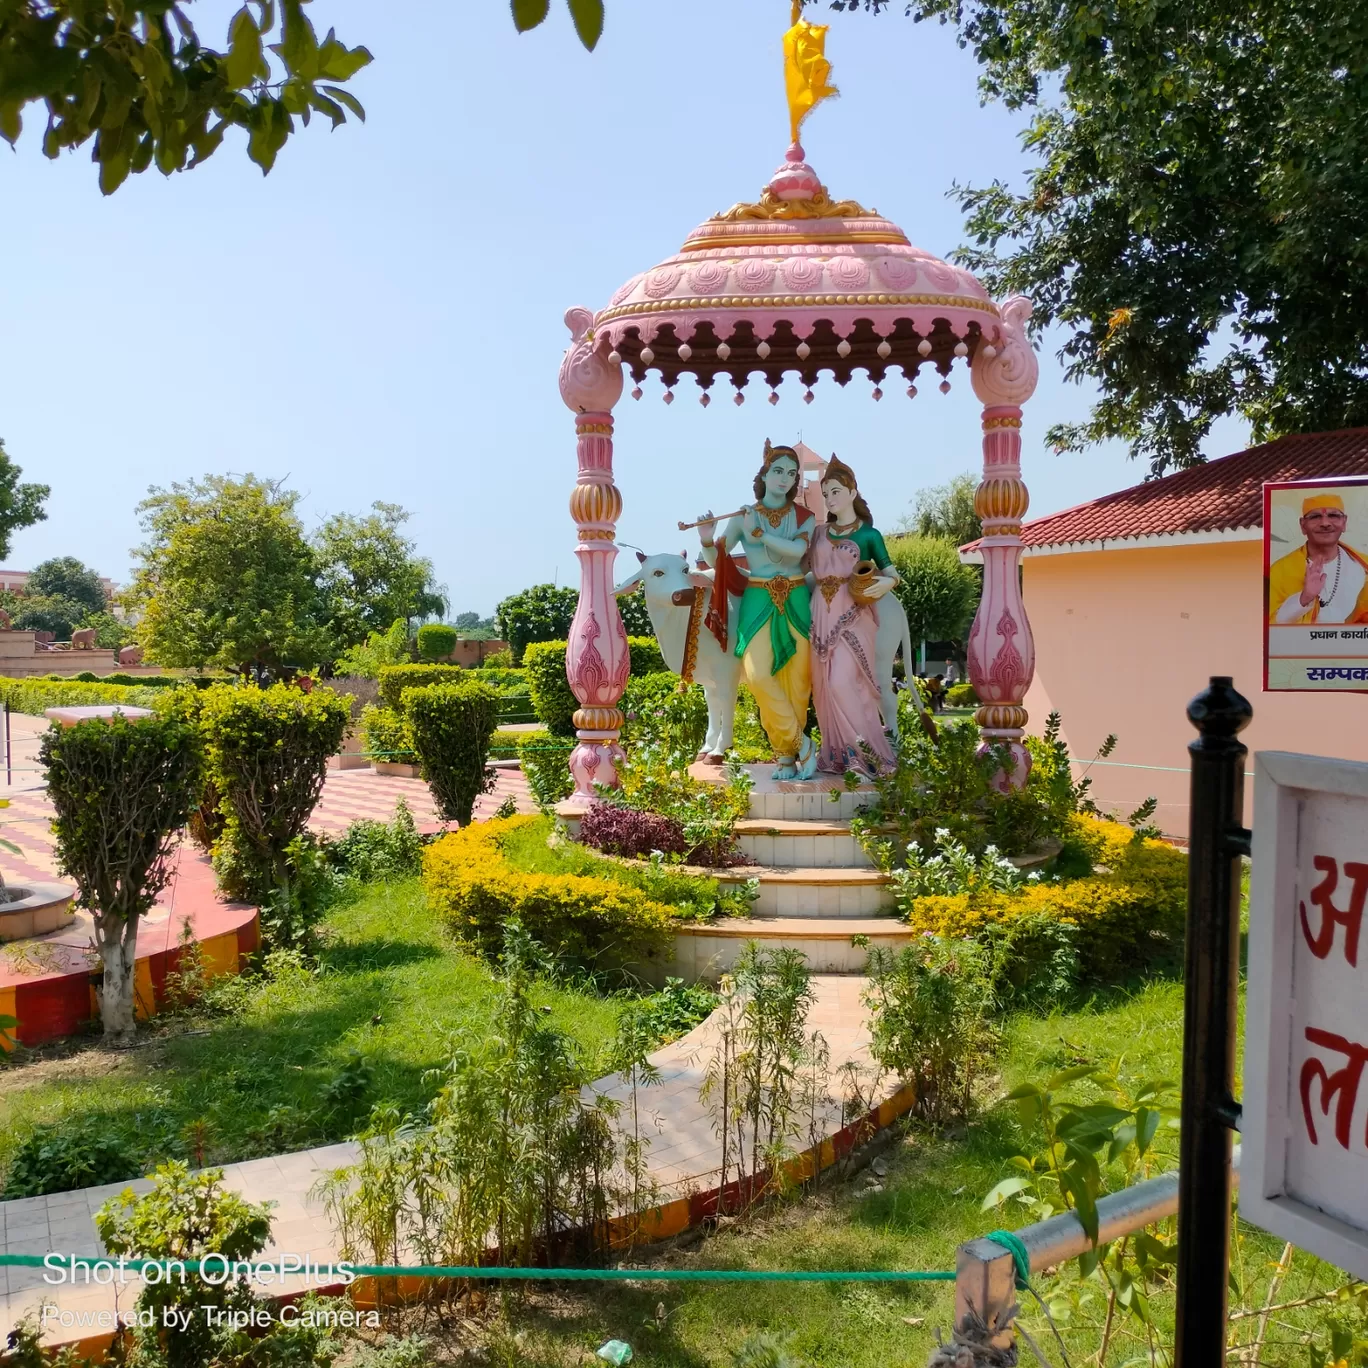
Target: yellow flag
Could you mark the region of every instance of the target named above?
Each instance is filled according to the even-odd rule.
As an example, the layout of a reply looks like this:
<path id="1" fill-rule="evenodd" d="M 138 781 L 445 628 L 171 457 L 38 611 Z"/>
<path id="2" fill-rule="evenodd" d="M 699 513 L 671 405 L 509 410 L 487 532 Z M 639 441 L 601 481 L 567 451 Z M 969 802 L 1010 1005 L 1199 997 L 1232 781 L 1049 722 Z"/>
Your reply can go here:
<path id="1" fill-rule="evenodd" d="M 785 78 L 791 125 L 791 141 L 798 142 L 800 124 L 820 101 L 840 93 L 829 81 L 831 66 L 824 53 L 827 26 L 811 24 L 800 18 L 801 5 L 795 0 L 793 25 L 784 35 Z"/>

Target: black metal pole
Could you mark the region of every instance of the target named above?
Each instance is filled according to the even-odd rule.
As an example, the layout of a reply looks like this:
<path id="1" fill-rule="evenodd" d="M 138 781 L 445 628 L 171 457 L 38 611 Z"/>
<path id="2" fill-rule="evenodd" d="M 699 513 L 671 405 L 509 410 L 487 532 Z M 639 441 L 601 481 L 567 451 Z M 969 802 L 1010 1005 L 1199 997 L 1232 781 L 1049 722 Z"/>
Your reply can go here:
<path id="1" fill-rule="evenodd" d="M 1238 1127 L 1238 1107 L 1233 1098 L 1239 947 L 1239 857 L 1249 852 L 1249 832 L 1242 826 L 1246 748 L 1237 738 L 1252 718 L 1252 706 L 1234 689 L 1231 677 L 1211 677 L 1209 687 L 1190 702 L 1186 714 L 1200 734 L 1191 744 L 1191 792 L 1189 849 L 1189 897 L 1186 927 L 1184 1044 L 1181 1113 L 1175 1368 L 1215 1368 L 1226 1360 L 1231 1191 L 1231 1127 Z"/>

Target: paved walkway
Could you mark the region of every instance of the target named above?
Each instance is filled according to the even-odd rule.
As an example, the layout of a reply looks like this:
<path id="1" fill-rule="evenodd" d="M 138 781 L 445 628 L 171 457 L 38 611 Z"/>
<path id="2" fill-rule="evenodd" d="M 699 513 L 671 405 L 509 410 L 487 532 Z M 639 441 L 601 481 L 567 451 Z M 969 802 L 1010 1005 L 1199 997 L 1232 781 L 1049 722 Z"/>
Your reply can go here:
<path id="1" fill-rule="evenodd" d="M 0 787 L 0 797 L 8 798 L 10 807 L 0 812 L 0 834 L 21 848 L 19 856 L 0 848 L 0 867 L 7 881 L 30 879 L 50 880 L 58 876 L 50 824 L 55 814 L 45 789 L 42 770 L 37 761 L 38 739 L 48 724 L 42 719 L 14 713 L 11 717 L 12 784 Z M 391 820 L 398 798 L 405 799 L 421 832 L 437 831 L 441 826 L 427 785 L 422 780 L 378 775 L 371 769 L 327 772 L 321 799 L 309 824 L 316 831 L 339 836 L 353 820 L 364 818 Z M 518 770 L 498 769 L 495 788 L 476 802 L 476 820 L 490 816 L 508 798 L 513 797 L 520 811 L 536 812 L 525 778 Z M 161 900 L 169 908 L 175 897 L 174 883 Z"/>
<path id="2" fill-rule="evenodd" d="M 657 1204 L 716 1188 L 720 1177 L 720 1149 L 712 1117 L 698 1094 L 720 1034 L 712 1017 L 684 1037 L 650 1056 L 660 1075 L 659 1084 L 638 1094 L 643 1133 L 650 1141 L 647 1159 Z M 346 1143 L 226 1166 L 226 1182 L 250 1200 L 275 1202 L 272 1246 L 263 1257 L 301 1256 L 323 1265 L 337 1257 L 335 1236 L 321 1204 L 310 1193 L 321 1174 L 354 1161 L 356 1146 Z M 92 1219 L 102 1203 L 129 1186 L 144 1192 L 151 1184 L 140 1181 L 0 1203 L 0 1241 L 5 1252 L 44 1255 L 50 1252 L 83 1255 L 102 1253 Z M 817 1134 L 831 1138 L 848 1120 L 840 1095 L 847 1065 L 864 1075 L 862 1089 L 867 1095 L 875 1084 L 860 993 L 865 981 L 852 976 L 814 977 L 815 1000 L 808 1017 L 808 1031 L 821 1030 L 830 1051 L 826 1088 L 831 1095 L 818 1109 Z M 99 1313 L 131 1308 L 141 1284 L 131 1278 L 121 1294 L 115 1286 L 45 1286 L 42 1269 L 0 1269 L 0 1336 L 45 1301 L 84 1321 L 86 1336 L 96 1332 Z M 631 1091 L 622 1076 L 614 1075 L 593 1084 L 592 1090 L 629 1103 Z M 78 1326 L 51 1323 L 47 1341 L 61 1344 L 81 1337 Z M 806 1128 L 794 1140 L 796 1150 L 807 1149 L 813 1142 Z M 286 1278 L 280 1291 L 307 1287 L 303 1277 Z M 629 1122 L 630 1110 L 624 1106 L 616 1123 L 619 1129 Z"/>

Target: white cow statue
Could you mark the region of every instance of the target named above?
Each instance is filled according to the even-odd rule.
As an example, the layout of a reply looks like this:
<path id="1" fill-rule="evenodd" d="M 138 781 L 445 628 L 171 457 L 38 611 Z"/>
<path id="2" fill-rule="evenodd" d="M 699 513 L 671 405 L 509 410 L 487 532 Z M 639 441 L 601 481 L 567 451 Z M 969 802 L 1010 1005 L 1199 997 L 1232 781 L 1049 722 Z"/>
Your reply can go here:
<path id="1" fill-rule="evenodd" d="M 618 595 L 642 588 L 648 613 L 667 667 L 678 675 L 682 671 L 691 610 L 696 594 L 705 596 L 698 614 L 697 652 L 692 676 L 704 691 L 708 713 L 708 729 L 698 758 L 720 763 L 732 744 L 736 703 L 741 676 L 741 662 L 735 654 L 737 612 L 735 600 L 728 615 L 729 641 L 725 652 L 704 622 L 712 592 L 713 571 L 691 570 L 685 556 L 667 553 L 647 557 L 638 551 L 639 568 L 614 588 Z M 881 687 L 881 714 L 894 739 L 897 735 L 897 701 L 893 680 L 893 665 L 898 649 L 902 649 L 905 667 L 914 660 L 908 624 L 904 610 L 894 594 L 887 594 L 878 601 L 879 624 L 876 641 L 876 667 Z M 925 711 L 918 690 L 911 694 L 919 711 Z"/>

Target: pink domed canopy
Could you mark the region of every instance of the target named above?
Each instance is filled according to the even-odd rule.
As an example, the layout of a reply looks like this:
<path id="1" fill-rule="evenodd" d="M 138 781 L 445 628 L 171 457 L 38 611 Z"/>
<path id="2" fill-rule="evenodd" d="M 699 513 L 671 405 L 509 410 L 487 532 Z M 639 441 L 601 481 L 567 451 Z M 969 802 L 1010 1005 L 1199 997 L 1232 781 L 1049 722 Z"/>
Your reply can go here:
<path id="1" fill-rule="evenodd" d="M 987 747 L 1006 746 L 1009 758 L 997 782 L 1020 785 L 1031 762 L 1021 739 L 1028 715 L 1022 703 L 1034 670 L 1034 649 L 1020 587 L 1020 527 L 1029 499 L 1020 472 L 1022 406 L 1035 389 L 1039 370 L 1026 328 L 1032 303 L 1020 295 L 996 304 L 973 275 L 912 246 L 897 225 L 854 202 L 833 200 L 794 144 L 757 203 L 737 205 L 695 228 L 676 255 L 625 283 L 598 314 L 577 306 L 564 315 L 572 337 L 560 369 L 560 396 L 574 415 L 579 473 L 571 499 L 581 567 L 581 597 L 567 637 L 567 677 L 580 704 L 574 716 L 579 742 L 570 759 L 578 805 L 593 801 L 596 785 L 615 785 L 623 716 L 618 706 L 629 674 L 627 640 L 614 595 L 615 535 L 624 504 L 613 474 L 614 408 L 623 394 L 625 369 L 640 383 L 651 369 L 661 374 L 667 403 L 681 374 L 694 375 L 706 406 L 715 379 L 729 378 L 738 404 L 754 371 L 772 387 L 771 403 L 786 372 L 795 372 L 810 389 L 824 369 L 845 385 L 857 369 L 866 371 L 876 386 L 896 367 L 912 382 L 924 364 L 947 376 L 956 358 L 966 358 L 982 414 L 983 477 L 974 500 L 983 528 L 984 589 L 966 649 L 970 678 L 981 702 L 976 717 Z"/>
<path id="2" fill-rule="evenodd" d="M 757 370 L 775 388 L 786 372 L 796 372 L 809 387 L 825 369 L 843 386 L 861 368 L 878 384 L 894 366 L 911 381 L 926 362 L 945 376 L 956 357 L 991 359 L 1002 345 L 1001 312 L 972 274 L 911 245 L 900 227 L 853 201 L 833 201 L 795 143 L 756 203 L 742 203 L 714 216 L 690 233 L 678 254 L 624 284 L 594 319 L 595 332 L 640 382 L 653 369 L 669 388 L 686 372 L 707 390 L 718 376 L 728 377 L 739 392 Z"/>

